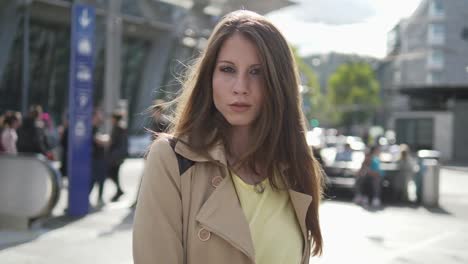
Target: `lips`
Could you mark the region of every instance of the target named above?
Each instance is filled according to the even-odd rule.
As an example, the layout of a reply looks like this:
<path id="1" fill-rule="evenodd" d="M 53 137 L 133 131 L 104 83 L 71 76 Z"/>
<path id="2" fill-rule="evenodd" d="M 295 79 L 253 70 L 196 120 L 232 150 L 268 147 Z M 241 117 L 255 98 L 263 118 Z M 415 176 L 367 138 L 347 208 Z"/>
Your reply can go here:
<path id="1" fill-rule="evenodd" d="M 244 112 L 250 109 L 251 105 L 246 103 L 236 102 L 235 103 L 229 104 L 230 109 L 234 111 L 235 112 Z"/>

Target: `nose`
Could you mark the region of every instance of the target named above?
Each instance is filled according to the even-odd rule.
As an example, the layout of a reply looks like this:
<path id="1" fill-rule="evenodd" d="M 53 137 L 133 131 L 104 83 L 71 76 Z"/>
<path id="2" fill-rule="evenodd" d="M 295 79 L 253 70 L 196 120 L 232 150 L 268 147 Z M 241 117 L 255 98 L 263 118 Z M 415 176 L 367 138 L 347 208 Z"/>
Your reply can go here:
<path id="1" fill-rule="evenodd" d="M 243 74 L 240 75 L 239 74 L 233 86 L 233 93 L 237 95 L 239 94 L 246 95 L 247 95 L 249 90 L 249 81 L 247 77 Z"/>

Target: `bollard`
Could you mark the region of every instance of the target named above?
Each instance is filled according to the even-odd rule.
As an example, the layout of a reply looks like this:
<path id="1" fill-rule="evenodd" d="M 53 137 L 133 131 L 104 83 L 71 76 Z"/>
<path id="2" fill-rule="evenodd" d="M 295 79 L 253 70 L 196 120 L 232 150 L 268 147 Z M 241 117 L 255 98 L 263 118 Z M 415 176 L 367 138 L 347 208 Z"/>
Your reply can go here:
<path id="1" fill-rule="evenodd" d="M 433 207 L 438 207 L 439 195 L 439 174 L 440 168 L 438 160 L 434 159 L 422 159 L 422 163 L 424 167 L 424 171 L 422 177 L 422 202 L 424 206 Z"/>

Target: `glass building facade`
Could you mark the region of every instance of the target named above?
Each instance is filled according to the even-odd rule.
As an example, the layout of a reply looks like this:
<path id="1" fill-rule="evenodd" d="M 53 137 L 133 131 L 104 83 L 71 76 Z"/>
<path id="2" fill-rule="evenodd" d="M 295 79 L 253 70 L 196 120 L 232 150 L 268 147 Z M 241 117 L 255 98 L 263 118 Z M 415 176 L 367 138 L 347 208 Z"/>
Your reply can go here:
<path id="1" fill-rule="evenodd" d="M 47 1 L 33 1 L 28 5 L 21 5 L 16 1 L 7 1 L 0 4 L 0 55 L 0 113 L 7 110 L 24 111 L 29 105 L 40 104 L 54 119 L 55 123 L 61 123 L 63 115 L 67 110 L 68 102 L 70 51 L 70 16 L 72 3 L 77 1 Z M 115 88 L 120 100 L 126 101 L 131 131 L 135 133 L 143 127 L 141 118 L 136 118 L 151 104 L 152 100 L 166 95 L 159 88 L 171 81 L 171 74 L 167 70 L 169 65 L 183 54 L 192 54 L 193 50 L 180 44 L 176 35 L 174 21 L 183 16 L 186 11 L 179 7 L 156 1 L 145 1 L 123 0 L 118 13 L 118 18 L 121 24 L 120 48 L 118 56 L 120 56 L 120 87 Z M 106 53 L 106 26 L 109 0 L 86 1 L 96 7 L 96 31 L 93 80 L 94 84 L 94 107 L 102 107 L 105 95 Z M 2 15 L 13 12 L 9 17 Z"/>

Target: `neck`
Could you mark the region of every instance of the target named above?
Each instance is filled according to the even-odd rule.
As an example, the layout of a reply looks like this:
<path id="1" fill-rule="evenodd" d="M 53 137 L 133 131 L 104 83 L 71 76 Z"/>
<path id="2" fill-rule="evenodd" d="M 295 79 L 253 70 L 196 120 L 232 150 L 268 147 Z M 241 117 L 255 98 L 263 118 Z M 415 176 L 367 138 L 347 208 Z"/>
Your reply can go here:
<path id="1" fill-rule="evenodd" d="M 237 126 L 231 128 L 231 136 L 229 144 L 230 153 L 229 154 L 229 161 L 232 162 L 236 162 L 241 158 L 242 154 L 246 152 L 248 145 L 250 128 L 247 126 Z"/>
<path id="2" fill-rule="evenodd" d="M 247 151 L 249 144 L 250 127 L 246 126 L 240 127 L 232 127 L 231 129 L 229 146 L 230 152 L 227 157 L 228 161 L 231 165 L 237 163 L 244 153 Z M 235 168 L 237 175 L 245 182 L 249 184 L 256 184 L 262 181 L 265 177 L 264 175 L 260 175 L 255 172 L 250 168 L 244 164 L 244 166 Z"/>

